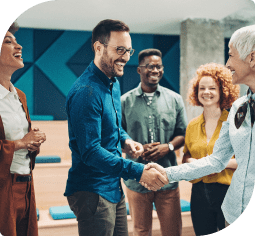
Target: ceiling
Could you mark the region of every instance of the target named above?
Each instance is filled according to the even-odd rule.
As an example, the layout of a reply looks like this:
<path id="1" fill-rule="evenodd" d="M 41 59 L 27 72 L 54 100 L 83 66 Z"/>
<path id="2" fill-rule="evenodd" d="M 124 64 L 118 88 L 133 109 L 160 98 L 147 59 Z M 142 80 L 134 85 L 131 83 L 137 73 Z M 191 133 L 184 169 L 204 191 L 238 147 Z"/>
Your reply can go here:
<path id="1" fill-rule="evenodd" d="M 109 18 L 122 20 L 129 25 L 132 33 L 167 34 L 180 34 L 180 23 L 187 18 L 201 18 L 219 20 L 223 22 L 228 30 L 239 24 L 251 24 L 255 22 L 255 3 L 251 0 L 162 0 L 82 0 L 56 0 L 42 3 L 31 8 L 18 17 L 18 22 L 21 27 L 78 30 L 82 30 L 91 31 L 99 21 Z"/>

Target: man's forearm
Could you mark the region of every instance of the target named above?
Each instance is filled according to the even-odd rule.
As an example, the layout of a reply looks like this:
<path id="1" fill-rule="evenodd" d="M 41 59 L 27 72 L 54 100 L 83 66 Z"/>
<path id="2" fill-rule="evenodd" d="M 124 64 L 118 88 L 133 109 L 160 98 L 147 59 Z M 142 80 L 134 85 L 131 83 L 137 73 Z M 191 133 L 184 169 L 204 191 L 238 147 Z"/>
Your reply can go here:
<path id="1" fill-rule="evenodd" d="M 174 150 L 177 150 L 183 146 L 184 146 L 185 140 L 184 136 L 179 135 L 181 136 L 176 136 L 173 140 L 169 141 L 173 144 L 174 148 Z"/>

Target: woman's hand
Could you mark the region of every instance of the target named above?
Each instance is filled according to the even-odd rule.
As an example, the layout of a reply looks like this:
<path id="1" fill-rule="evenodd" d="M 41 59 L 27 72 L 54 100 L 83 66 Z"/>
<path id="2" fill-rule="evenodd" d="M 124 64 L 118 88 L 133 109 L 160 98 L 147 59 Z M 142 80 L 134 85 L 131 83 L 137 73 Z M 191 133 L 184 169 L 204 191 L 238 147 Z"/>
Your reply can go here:
<path id="1" fill-rule="evenodd" d="M 39 128 L 34 128 L 34 129 L 27 133 L 22 139 L 14 141 L 15 145 L 15 151 L 21 149 L 26 149 L 32 152 L 38 150 L 41 144 L 45 141 L 46 141 L 46 134 L 39 130 Z"/>
<path id="2" fill-rule="evenodd" d="M 37 142 L 31 142 L 31 143 L 27 145 L 27 150 L 31 152 L 37 151 L 40 147 L 41 145 L 44 141 L 41 141 Z"/>
<path id="3" fill-rule="evenodd" d="M 197 159 L 191 157 L 191 154 L 188 152 L 190 151 L 186 152 L 183 156 L 182 162 L 183 164 L 186 163 L 190 163 L 194 161 L 197 161 Z"/>

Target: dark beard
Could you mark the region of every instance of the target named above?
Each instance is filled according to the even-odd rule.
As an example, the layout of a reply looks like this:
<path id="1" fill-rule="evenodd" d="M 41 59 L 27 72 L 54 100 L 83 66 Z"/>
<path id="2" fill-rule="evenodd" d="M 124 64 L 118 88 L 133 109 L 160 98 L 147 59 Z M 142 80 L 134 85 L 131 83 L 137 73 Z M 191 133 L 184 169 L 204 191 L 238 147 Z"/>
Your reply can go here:
<path id="1" fill-rule="evenodd" d="M 106 49 L 103 53 L 103 55 L 100 61 L 100 64 L 101 68 L 106 75 L 106 76 L 110 78 L 113 77 L 118 77 L 118 76 L 115 71 L 114 69 L 114 65 L 111 66 L 111 61 L 109 61 L 107 52 Z"/>

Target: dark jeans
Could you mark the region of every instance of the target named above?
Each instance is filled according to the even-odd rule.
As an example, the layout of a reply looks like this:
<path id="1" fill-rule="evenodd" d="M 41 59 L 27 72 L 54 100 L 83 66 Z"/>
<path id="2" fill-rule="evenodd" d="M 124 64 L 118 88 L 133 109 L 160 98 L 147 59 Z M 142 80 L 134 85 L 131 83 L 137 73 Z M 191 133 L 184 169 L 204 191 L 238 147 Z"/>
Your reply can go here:
<path id="1" fill-rule="evenodd" d="M 227 185 L 216 183 L 204 183 L 201 181 L 192 185 L 191 204 L 191 214 L 194 230 L 197 236 L 211 234 L 225 228 L 225 219 L 221 209 L 221 206 L 229 186 Z"/>
<path id="2" fill-rule="evenodd" d="M 112 203 L 108 201 L 96 193 L 84 191 L 79 191 L 67 197 L 68 202 L 71 209 L 77 217 L 78 225 L 79 236 L 128 236 L 127 221 L 127 214 L 125 200 L 123 195 L 119 203 Z"/>

